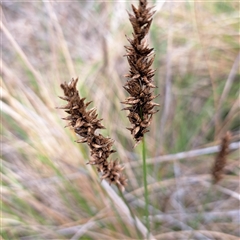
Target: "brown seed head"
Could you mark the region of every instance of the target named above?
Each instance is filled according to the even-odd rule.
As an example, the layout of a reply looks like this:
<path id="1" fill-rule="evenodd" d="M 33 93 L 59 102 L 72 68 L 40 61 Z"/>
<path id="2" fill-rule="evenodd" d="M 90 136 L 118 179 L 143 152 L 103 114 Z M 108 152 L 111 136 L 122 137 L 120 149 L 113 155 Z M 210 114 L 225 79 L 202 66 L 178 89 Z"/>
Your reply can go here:
<path id="1" fill-rule="evenodd" d="M 86 164 L 96 165 L 98 170 L 102 175 L 101 179 L 105 179 L 110 183 L 108 184 L 115 183 L 122 191 L 127 184 L 127 179 L 123 176 L 122 172 L 124 168 L 120 165 L 118 161 L 112 161 L 108 162 L 107 160 L 110 155 L 116 151 L 111 149 L 113 144 L 114 140 L 108 137 L 105 137 L 100 134 L 96 134 L 95 131 L 98 129 L 104 129 L 104 127 L 101 123 L 102 119 L 98 119 L 95 107 L 89 110 L 87 110 L 88 105 L 92 102 L 85 103 L 85 98 L 81 98 L 78 91 L 76 87 L 78 79 L 73 79 L 68 83 L 61 84 L 61 88 L 63 89 L 64 93 L 64 97 L 59 97 L 68 102 L 65 106 L 59 107 L 59 109 L 65 109 L 65 112 L 69 114 L 66 118 L 62 118 L 68 121 L 67 126 L 71 127 L 80 138 L 75 142 L 81 143 L 85 143 L 89 146 L 92 159 Z"/>
<path id="2" fill-rule="evenodd" d="M 133 39 L 127 38 L 131 46 L 125 46 L 126 50 L 126 55 L 130 68 L 129 73 L 125 75 L 128 79 L 126 84 L 123 87 L 130 95 L 123 103 L 129 106 L 122 109 L 130 111 L 128 118 L 133 127 L 128 128 L 133 136 L 134 140 L 138 143 L 142 140 L 144 133 L 148 132 L 147 128 L 150 124 L 152 119 L 152 115 L 159 110 L 152 110 L 156 106 L 160 105 L 151 101 L 158 96 L 153 96 L 152 88 L 157 88 L 153 83 L 154 71 L 151 67 L 154 60 L 153 48 L 149 48 L 146 38 L 147 35 L 152 22 L 152 17 L 154 13 L 151 8 L 147 8 L 147 0 L 140 0 L 138 8 L 132 5 L 133 14 L 129 13 L 129 19 L 132 25 L 134 33 L 133 34 Z"/>
<path id="3" fill-rule="evenodd" d="M 227 132 L 223 138 L 222 139 L 220 150 L 220 151 L 217 155 L 215 159 L 215 160 L 212 171 L 213 182 L 216 183 L 220 181 L 223 177 L 223 170 L 226 164 L 227 158 L 227 156 L 229 152 L 229 144 L 231 136 L 230 132 Z"/>

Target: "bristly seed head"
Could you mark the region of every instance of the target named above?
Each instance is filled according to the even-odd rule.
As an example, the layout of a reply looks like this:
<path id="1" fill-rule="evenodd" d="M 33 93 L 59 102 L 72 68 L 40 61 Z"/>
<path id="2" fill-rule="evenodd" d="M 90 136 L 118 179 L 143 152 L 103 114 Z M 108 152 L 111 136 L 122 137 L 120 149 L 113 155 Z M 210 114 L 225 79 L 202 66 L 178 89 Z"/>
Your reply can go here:
<path id="1" fill-rule="evenodd" d="M 108 162 L 107 160 L 110 155 L 117 151 L 111 150 L 114 140 L 108 137 L 105 137 L 100 134 L 96 134 L 95 131 L 98 129 L 102 129 L 106 128 L 101 124 L 102 119 L 98 119 L 97 116 L 96 109 L 94 108 L 87 111 L 87 106 L 92 102 L 85 103 L 85 98 L 80 98 L 79 93 L 76 87 L 78 79 L 73 79 L 68 83 L 60 84 L 65 96 L 60 98 L 68 102 L 65 106 L 58 108 L 63 109 L 70 115 L 63 119 L 68 121 L 67 126 L 70 126 L 81 139 L 79 139 L 75 142 L 82 143 L 87 143 L 90 149 L 92 159 L 86 164 L 96 165 L 99 173 L 102 175 L 101 179 L 105 179 L 110 184 L 115 183 L 122 192 L 127 184 L 127 180 L 122 172 L 124 168 L 120 165 L 118 161 L 112 161 Z"/>
<path id="2" fill-rule="evenodd" d="M 216 183 L 220 181 L 223 177 L 223 170 L 226 164 L 227 160 L 227 156 L 229 152 L 229 145 L 231 137 L 231 133 L 229 132 L 228 131 L 222 139 L 220 150 L 215 159 L 214 166 L 213 164 L 212 173 L 213 183 Z"/>
<path id="3" fill-rule="evenodd" d="M 134 14 L 129 13 L 129 19 L 132 25 L 134 31 L 133 35 L 133 39 L 127 38 L 131 46 L 125 46 L 126 50 L 126 55 L 130 68 L 129 73 L 125 75 L 128 79 L 126 84 L 122 87 L 131 95 L 122 103 L 130 106 L 123 108 L 123 110 L 127 110 L 131 112 L 128 116 L 129 120 L 132 125 L 132 128 L 128 128 L 131 132 L 135 141 L 136 141 L 136 145 L 142 140 L 144 133 L 148 132 L 147 128 L 150 124 L 152 119 L 152 115 L 159 110 L 152 110 L 156 106 L 160 105 L 151 101 L 159 95 L 153 97 L 152 88 L 157 88 L 153 83 L 153 79 L 155 70 L 151 69 L 151 66 L 154 60 L 153 48 L 149 48 L 147 43 L 146 36 L 147 35 L 152 22 L 152 17 L 155 12 L 151 8 L 147 8 L 147 0 L 140 0 L 138 9 L 132 5 L 132 9 Z"/>

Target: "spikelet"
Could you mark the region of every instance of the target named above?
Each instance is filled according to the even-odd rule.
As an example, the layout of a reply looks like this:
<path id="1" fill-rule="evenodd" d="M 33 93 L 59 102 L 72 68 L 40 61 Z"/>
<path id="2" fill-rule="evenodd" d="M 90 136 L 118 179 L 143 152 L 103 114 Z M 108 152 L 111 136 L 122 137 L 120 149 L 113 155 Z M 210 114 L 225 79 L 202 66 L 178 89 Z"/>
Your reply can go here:
<path id="1" fill-rule="evenodd" d="M 153 88 L 157 88 L 153 83 L 153 79 L 155 70 L 152 69 L 151 66 L 154 60 L 153 48 L 149 48 L 146 37 L 149 31 L 152 21 L 152 17 L 155 12 L 151 8 L 147 8 L 147 0 L 140 0 L 138 9 L 132 5 L 132 9 L 134 14 L 129 13 L 129 19 L 132 25 L 134 31 L 133 35 L 133 39 L 127 38 L 131 46 L 125 46 L 127 59 L 130 66 L 129 74 L 125 75 L 128 79 L 126 83 L 123 87 L 130 95 L 126 100 L 121 103 L 125 104 L 130 106 L 123 108 L 123 110 L 128 110 L 129 112 L 128 117 L 132 127 L 126 129 L 130 130 L 136 143 L 135 147 L 142 139 L 145 133 L 148 132 L 147 128 L 150 124 L 152 119 L 152 115 L 159 111 L 154 109 L 155 106 L 159 106 L 160 105 L 151 101 L 157 97 L 153 95 Z"/>
<path id="2" fill-rule="evenodd" d="M 73 79 L 68 83 L 61 84 L 61 88 L 63 89 L 64 93 L 64 97 L 59 97 L 68 102 L 65 106 L 59 107 L 57 108 L 61 109 L 65 109 L 65 112 L 69 114 L 64 120 L 68 121 L 67 126 L 71 127 L 80 138 L 75 142 L 82 143 L 87 143 L 90 149 L 91 156 L 91 160 L 86 164 L 96 165 L 98 172 L 102 175 L 101 179 L 105 179 L 110 184 L 114 183 L 123 191 L 127 183 L 127 179 L 122 173 L 124 167 L 121 166 L 117 160 L 108 162 L 108 158 L 111 154 L 115 152 L 112 147 L 114 140 L 108 137 L 105 137 L 100 134 L 96 134 L 95 131 L 98 129 L 102 129 L 106 128 L 101 124 L 102 119 L 98 119 L 98 115 L 95 108 L 87 110 L 88 105 L 92 102 L 85 103 L 85 98 L 81 98 L 78 91 L 76 87 L 78 79 Z"/>
<path id="3" fill-rule="evenodd" d="M 221 148 L 215 159 L 215 161 L 212 169 L 212 173 L 213 183 L 217 183 L 218 182 L 222 179 L 223 175 L 223 170 L 226 164 L 227 158 L 227 156 L 229 152 L 229 144 L 231 136 L 230 132 L 227 132 L 223 138 L 222 137 Z"/>

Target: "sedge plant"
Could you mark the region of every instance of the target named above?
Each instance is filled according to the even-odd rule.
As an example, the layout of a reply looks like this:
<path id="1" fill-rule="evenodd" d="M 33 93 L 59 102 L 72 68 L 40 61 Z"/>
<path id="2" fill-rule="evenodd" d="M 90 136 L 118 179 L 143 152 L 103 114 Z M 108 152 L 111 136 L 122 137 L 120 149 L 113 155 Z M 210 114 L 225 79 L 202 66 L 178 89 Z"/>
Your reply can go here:
<path id="1" fill-rule="evenodd" d="M 143 20 L 144 1 L 140 1 L 140 6 L 133 9 L 130 19 L 134 27 L 132 41 L 127 47 L 127 59 L 122 57 L 124 31 L 129 36 L 128 29 L 131 25 L 119 20 L 125 12 L 127 2 L 112 1 L 111 3 L 80 1 L 69 4 L 57 2 L 2 4 L 3 18 L 0 27 L 3 33 L 3 53 L 1 84 L 1 108 L 2 112 L 1 197 L 2 222 L 1 237 L 5 239 L 147 239 L 147 224 L 151 221 L 150 239 L 239 239 L 239 152 L 239 116 L 238 81 L 239 49 L 236 44 L 238 25 L 236 16 L 238 8 L 237 3 L 177 3 L 166 1 L 162 9 L 159 1 L 155 1 L 157 13 L 150 28 L 151 8 L 145 15 L 148 19 Z M 152 95 L 147 95 L 145 88 L 153 84 L 150 69 L 144 70 L 153 56 L 153 50 L 147 55 L 142 45 L 147 43 L 149 28 L 156 55 L 153 64 L 157 70 L 154 77 L 161 92 L 161 114 L 152 115 L 155 109 L 149 110 Z M 70 113 L 54 110 L 59 104 L 56 95 L 64 96 L 67 106 L 64 110 Z M 83 97 L 92 100 L 103 121 L 99 119 Z M 147 159 L 148 170 L 137 149 L 132 149 L 133 144 L 132 135 L 144 158 L 150 153 Z M 60 116 L 65 118 L 72 131 L 64 131 Z M 58 92 L 62 83 L 74 75 L 74 80 L 62 85 L 67 95 Z M 130 70 L 126 81 L 119 77 L 126 73 L 128 58 L 130 62 Z M 126 102 L 128 118 L 122 113 L 120 101 Z M 123 83 L 132 94 L 125 100 Z M 225 137 L 220 146 L 220 139 L 229 130 L 231 137 Z M 81 78 L 77 83 L 75 70 L 81 72 Z M 156 174 L 151 172 L 149 166 L 156 166 Z M 146 36 L 139 42 L 135 38 L 142 35 Z M 150 84 L 143 83 L 145 74 Z M 77 139 L 85 144 L 72 144 Z M 114 158 L 112 148 L 119 154 Z M 125 186 L 124 176 L 129 179 Z M 100 128 L 103 122 L 107 129 Z M 116 190 L 115 184 L 119 189 L 119 197 Z M 130 128 L 131 136 L 125 126 Z M 148 208 L 151 212 L 148 219 Z M 151 87 L 150 92 L 157 89 Z"/>
<path id="2" fill-rule="evenodd" d="M 151 101 L 159 95 L 153 95 L 153 89 L 157 87 L 153 83 L 153 79 L 155 70 L 152 69 L 152 64 L 154 60 L 154 50 L 148 46 L 147 36 L 151 25 L 154 12 L 151 7 L 147 7 L 147 0 L 140 0 L 138 8 L 132 5 L 133 15 L 129 12 L 129 18 L 133 28 L 133 39 L 127 38 L 131 46 L 125 46 L 127 53 L 126 55 L 130 66 L 129 74 L 125 75 L 128 79 L 126 84 L 123 87 L 130 95 L 123 103 L 130 106 L 123 109 L 129 111 L 128 118 L 133 127 L 129 128 L 133 137 L 136 142 L 135 146 L 142 141 L 143 176 L 145 193 L 145 208 L 146 224 L 148 231 L 149 238 L 150 229 L 148 207 L 147 171 L 146 160 L 146 147 L 144 138 L 144 134 L 150 130 L 147 129 L 150 124 L 153 116 L 158 111 L 153 108 L 160 105 Z M 115 183 L 122 192 L 127 184 L 127 180 L 122 172 L 124 167 L 120 165 L 118 160 L 112 161 L 107 160 L 110 155 L 116 151 L 111 149 L 114 140 L 108 137 L 107 138 L 100 134 L 95 132 L 98 129 L 105 129 L 101 123 L 102 119 L 97 118 L 98 115 L 95 108 L 87 110 L 88 105 L 92 102 L 84 103 L 85 98 L 81 98 L 76 87 L 78 79 L 73 79 L 68 83 L 60 84 L 64 92 L 64 96 L 60 98 L 68 102 L 65 106 L 59 107 L 69 114 L 64 120 L 68 120 L 68 124 L 81 139 L 77 140 L 78 143 L 87 143 L 90 149 L 91 159 L 88 164 L 97 166 L 97 170 L 101 175 L 101 179 L 105 179 L 110 184 Z"/>
<path id="3" fill-rule="evenodd" d="M 136 142 L 135 146 L 142 141 L 143 176 L 144 182 L 145 210 L 147 228 L 150 233 L 150 229 L 148 207 L 148 198 L 147 177 L 146 154 L 146 148 L 144 134 L 150 130 L 147 129 L 150 124 L 153 116 L 158 111 L 153 108 L 160 105 L 151 101 L 159 95 L 153 95 L 153 89 L 157 87 L 153 83 L 153 79 L 155 70 L 152 69 L 152 65 L 154 60 L 154 53 L 153 48 L 149 48 L 147 39 L 149 30 L 152 22 L 152 17 L 155 11 L 152 11 L 152 7 L 147 7 L 147 0 L 140 0 L 138 8 L 132 5 L 133 14 L 129 13 L 129 18 L 133 28 L 133 38 L 127 38 L 131 46 L 125 46 L 127 52 L 126 55 L 130 67 L 129 72 L 126 76 L 128 80 L 123 87 L 130 94 L 123 103 L 130 106 L 123 108 L 129 111 L 128 117 L 132 127 L 127 129 L 131 132 L 133 138 Z"/>

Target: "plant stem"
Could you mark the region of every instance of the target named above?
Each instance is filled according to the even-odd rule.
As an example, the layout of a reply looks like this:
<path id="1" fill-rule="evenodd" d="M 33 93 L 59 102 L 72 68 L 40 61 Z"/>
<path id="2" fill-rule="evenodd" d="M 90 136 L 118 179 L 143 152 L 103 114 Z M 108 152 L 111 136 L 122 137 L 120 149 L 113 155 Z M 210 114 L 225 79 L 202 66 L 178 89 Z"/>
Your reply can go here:
<path id="1" fill-rule="evenodd" d="M 119 194 L 128 208 L 130 212 L 131 216 L 134 221 L 134 225 L 136 230 L 136 232 L 138 235 L 138 236 L 140 240 L 142 236 L 141 235 L 141 234 L 138 229 L 136 222 L 136 218 L 133 212 L 130 207 L 130 206 L 125 198 L 125 197 L 122 191 L 118 188 L 119 192 Z"/>
<path id="2" fill-rule="evenodd" d="M 145 208 L 146 224 L 148 226 L 146 226 L 148 230 L 147 239 L 149 239 L 150 227 L 149 221 L 148 204 L 148 196 L 147 179 L 147 174 L 146 157 L 146 152 L 145 139 L 143 136 L 142 145 L 142 151 L 143 165 L 143 169 L 144 185 L 144 190 L 145 204 Z"/>

